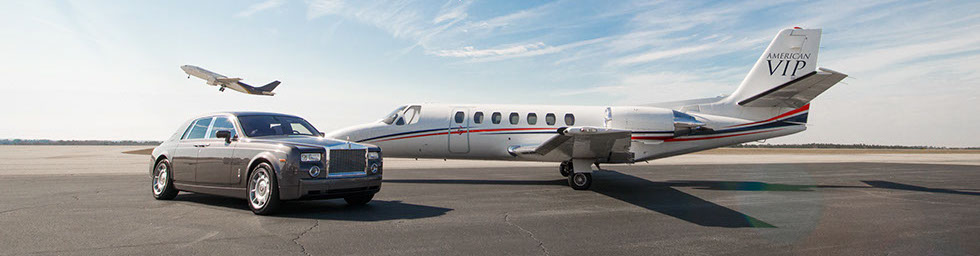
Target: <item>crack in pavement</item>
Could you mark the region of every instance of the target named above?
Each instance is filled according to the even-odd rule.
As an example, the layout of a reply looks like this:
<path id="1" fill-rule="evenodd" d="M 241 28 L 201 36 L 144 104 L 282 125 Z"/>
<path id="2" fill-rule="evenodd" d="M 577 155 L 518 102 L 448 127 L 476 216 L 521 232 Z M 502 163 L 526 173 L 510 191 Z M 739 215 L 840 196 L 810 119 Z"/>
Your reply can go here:
<path id="1" fill-rule="evenodd" d="M 298 240 L 314 229 L 318 227 L 320 225 L 320 221 L 321 220 L 317 219 L 314 224 L 304 231 L 297 235 L 297 237 L 291 240 L 294 243 L 299 246 L 304 254 L 308 256 L 312 256 L 307 250 L 305 246 L 301 244 Z"/>
<path id="2" fill-rule="evenodd" d="M 504 219 L 506 224 L 516 227 L 523 232 L 527 234 L 530 238 L 538 243 L 538 247 L 541 249 L 545 256 L 546 255 L 550 255 L 550 254 L 547 248 L 545 247 L 543 242 L 535 237 L 534 233 L 526 229 L 521 226 L 511 222 L 509 218 L 509 212 L 505 212 L 504 215 Z"/>

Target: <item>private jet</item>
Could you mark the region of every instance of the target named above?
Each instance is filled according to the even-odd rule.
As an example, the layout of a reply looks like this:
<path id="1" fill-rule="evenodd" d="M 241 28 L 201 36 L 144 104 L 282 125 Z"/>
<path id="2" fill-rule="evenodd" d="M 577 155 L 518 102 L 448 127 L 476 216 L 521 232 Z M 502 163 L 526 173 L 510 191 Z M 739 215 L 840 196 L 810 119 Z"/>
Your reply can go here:
<path id="1" fill-rule="evenodd" d="M 824 68 L 815 68 L 822 29 L 796 28 L 780 30 L 736 90 L 728 96 L 635 106 L 504 105 L 498 104 L 410 104 L 399 107 L 381 120 L 335 131 L 325 136 L 381 146 L 388 157 L 533 161 L 559 162 L 559 173 L 567 178 L 570 187 L 577 190 L 587 190 L 592 183 L 593 166 L 600 171 L 599 164 L 628 164 L 690 153 L 714 148 L 794 134 L 805 130 L 810 101 L 846 77 L 843 73 Z"/>

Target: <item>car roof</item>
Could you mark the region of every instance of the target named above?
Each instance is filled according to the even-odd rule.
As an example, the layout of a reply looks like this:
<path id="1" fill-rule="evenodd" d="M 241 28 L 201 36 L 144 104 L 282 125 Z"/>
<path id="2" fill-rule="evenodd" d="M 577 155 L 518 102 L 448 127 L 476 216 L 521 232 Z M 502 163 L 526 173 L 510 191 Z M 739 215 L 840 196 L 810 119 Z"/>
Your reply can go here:
<path id="1" fill-rule="evenodd" d="M 226 112 L 216 112 L 198 116 L 197 118 L 209 116 L 220 115 L 226 115 L 243 116 L 266 115 L 284 116 L 295 117 L 300 118 L 300 117 L 293 115 L 279 113 L 267 112 L 245 111 L 228 111 Z"/>

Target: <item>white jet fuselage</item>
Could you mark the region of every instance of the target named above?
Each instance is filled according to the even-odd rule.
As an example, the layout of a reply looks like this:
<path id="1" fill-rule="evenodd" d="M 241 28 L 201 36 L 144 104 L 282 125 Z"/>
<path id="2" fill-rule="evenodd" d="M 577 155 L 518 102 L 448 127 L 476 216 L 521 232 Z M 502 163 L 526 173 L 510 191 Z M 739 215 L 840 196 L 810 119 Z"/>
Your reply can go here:
<path id="1" fill-rule="evenodd" d="M 228 78 L 227 77 L 210 71 L 196 66 L 188 65 L 184 65 L 180 68 L 188 75 L 196 77 L 200 79 L 205 80 L 208 85 L 217 86 L 222 85 L 218 83 L 218 79 Z"/>
<path id="2" fill-rule="evenodd" d="M 699 128 L 678 127 L 673 109 L 639 106 L 561 106 L 539 105 L 476 105 L 416 104 L 400 108 L 402 113 L 395 113 L 385 120 L 347 128 L 326 135 L 330 137 L 372 144 L 380 146 L 387 157 L 539 161 L 560 162 L 574 158 L 565 151 L 555 150 L 545 155 L 529 154 L 513 154 L 516 148 L 539 145 L 558 134 L 560 128 L 575 127 L 591 127 L 630 131 L 628 151 L 633 153 L 632 160 L 627 162 L 650 160 L 729 145 L 788 135 L 805 130 L 805 124 L 786 121 L 795 118 L 806 118 L 808 105 L 776 119 L 760 122 L 728 117 L 699 114 L 694 114 L 695 119 L 703 121 Z M 461 123 L 455 116 L 461 112 L 463 117 Z M 413 113 L 404 113 L 413 107 L 418 110 Z M 515 125 L 510 118 L 517 114 Z M 623 163 L 615 160 L 605 162 Z M 499 122 L 494 118 L 499 113 Z"/>

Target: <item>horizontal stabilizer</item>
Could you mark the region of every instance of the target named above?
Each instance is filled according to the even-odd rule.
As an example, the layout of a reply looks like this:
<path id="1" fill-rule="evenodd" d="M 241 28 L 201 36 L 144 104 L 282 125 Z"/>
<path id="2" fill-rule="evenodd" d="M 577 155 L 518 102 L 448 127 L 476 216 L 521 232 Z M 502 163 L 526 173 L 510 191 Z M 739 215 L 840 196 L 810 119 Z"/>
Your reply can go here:
<path id="1" fill-rule="evenodd" d="M 737 104 L 746 107 L 774 107 L 799 108 L 807 104 L 814 98 L 842 80 L 848 75 L 828 69 L 821 68 L 800 77 L 741 101 Z"/>

